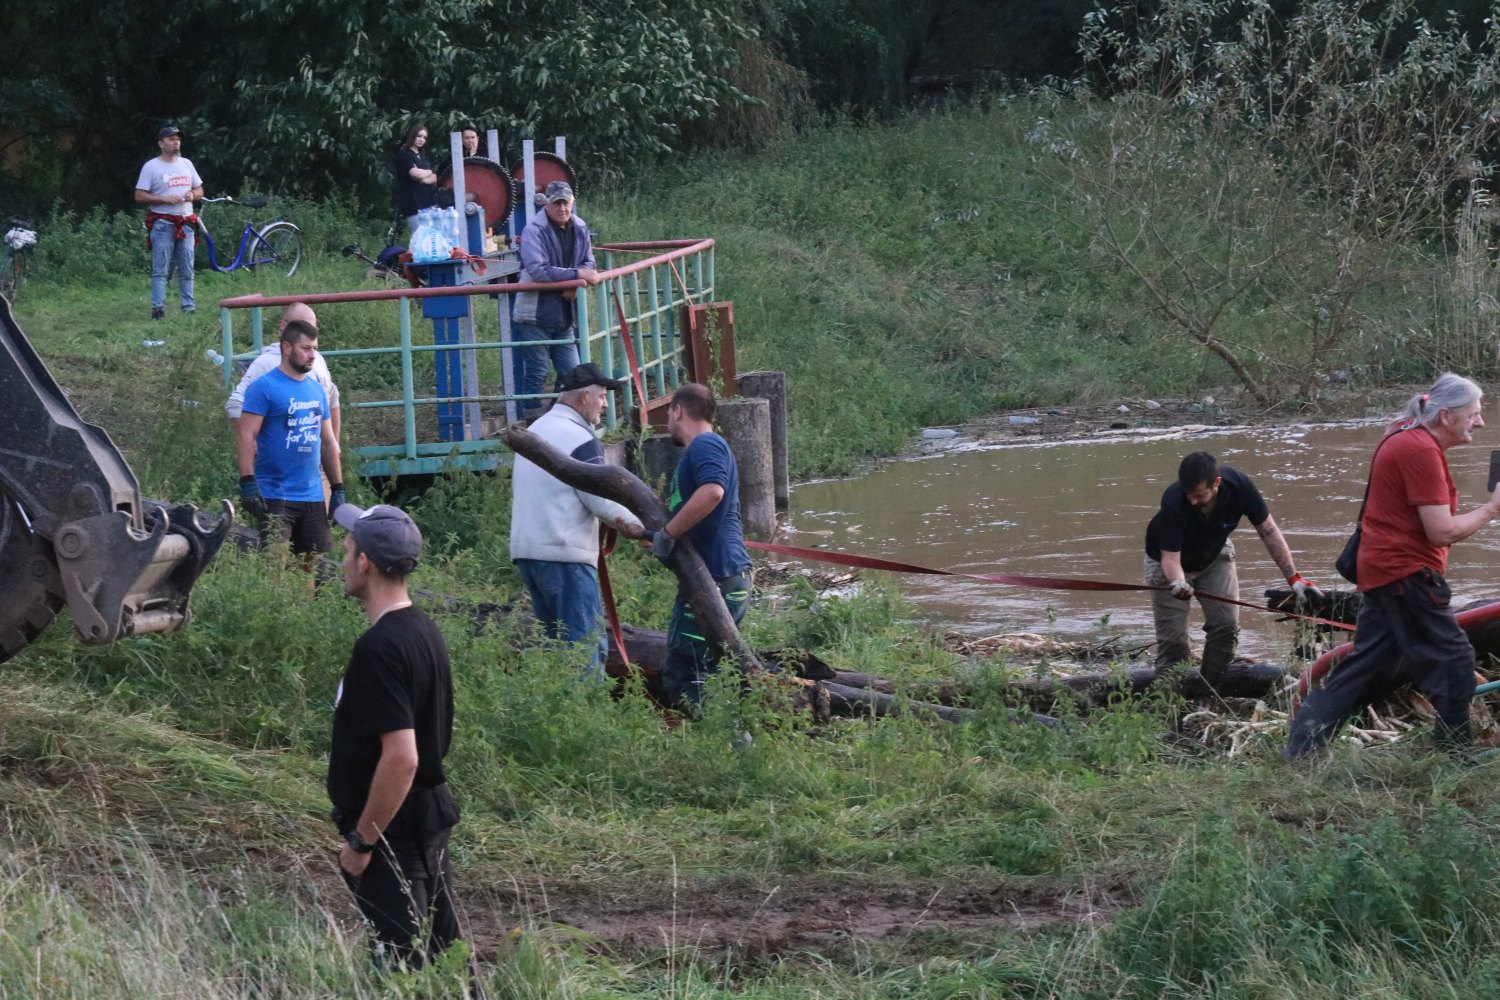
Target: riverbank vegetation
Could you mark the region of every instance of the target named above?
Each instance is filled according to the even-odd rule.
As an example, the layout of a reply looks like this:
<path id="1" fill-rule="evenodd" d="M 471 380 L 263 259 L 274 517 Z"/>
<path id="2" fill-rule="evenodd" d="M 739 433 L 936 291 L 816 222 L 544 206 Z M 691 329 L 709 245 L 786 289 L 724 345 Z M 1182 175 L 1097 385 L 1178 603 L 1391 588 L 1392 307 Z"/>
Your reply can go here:
<path id="1" fill-rule="evenodd" d="M 466 814 L 454 843 L 467 929 L 493 997 L 1027 998 L 1344 996 L 1469 997 L 1495 993 L 1500 804 L 1489 764 L 1462 768 L 1412 741 L 1295 767 L 1280 762 L 1278 735 L 1260 734 L 1232 761 L 1167 739 L 1183 707 L 1164 698 L 1118 703 L 1055 732 L 1019 722 L 984 696 L 959 726 L 908 719 L 817 725 L 754 693 L 741 704 L 724 689 L 703 722 L 669 730 L 642 696 L 575 684 L 576 664 L 505 615 L 478 626 L 465 606 L 433 607 L 453 649 L 460 708 L 450 775 Z M 897 450 L 915 429 L 1009 407 L 1226 392 L 1314 413 L 1332 387 L 1425 379 L 1443 365 L 1494 378 L 1484 179 L 1457 171 L 1461 132 L 1406 188 L 1421 210 L 1351 229 L 1366 189 L 1319 165 L 1318 131 L 1262 133 L 1245 117 L 1199 113 L 1233 96 L 1186 86 L 1226 48 L 1173 47 L 1159 38 L 1114 65 L 1191 67 L 1149 93 L 1059 88 L 993 95 L 890 123 L 845 118 L 778 136 L 751 152 L 702 151 L 640 179 L 580 182 L 580 212 L 610 240 L 707 235 L 719 240 L 720 292 L 735 301 L 744 366 L 788 370 L 794 459 L 800 474 L 851 470 L 868 456 Z M 333 584 L 314 590 L 275 556 L 224 552 L 196 586 L 193 622 L 180 634 L 82 648 L 63 618 L 0 674 L 0 997 L 459 996 L 462 962 L 412 977 L 374 978 L 333 862 L 321 784 L 333 689 L 363 619 Z M 220 373 L 202 354 L 219 340 L 209 302 L 234 293 L 343 290 L 364 280 L 338 246 L 379 244 L 384 212 L 347 197 L 282 202 L 303 228 L 309 258 L 293 279 L 201 274 L 201 315 L 148 322 L 139 223 L 129 214 L 55 211 L 16 316 L 85 417 L 110 429 L 151 494 L 211 504 L 235 482 Z M 960 674 L 984 691 L 1016 670 L 1001 657 L 958 661 L 889 586 L 871 580 L 859 595 L 839 596 L 802 581 L 750 613 L 754 644 L 810 649 L 836 666 L 914 681 Z M 504 476 L 443 479 L 411 505 L 430 545 L 417 585 L 461 600 L 509 603 L 521 593 L 506 553 L 509 500 Z M 672 589 L 664 571 L 631 547 L 611 563 L 627 621 L 661 626 Z M 330 347 L 389 341 L 391 314 L 365 304 L 319 314 Z M 1220 8 L 1169 4 L 1190 39 Z M 1427 59 L 1478 78 L 1455 37 Z M 1354 91 L 1399 99 L 1413 79 L 1395 72 Z M 1098 41 L 1125 52 L 1131 43 L 1100 21 Z M 369 484 L 350 481 L 353 502 L 376 500 Z M 1394 104 L 1372 108 L 1370 121 L 1392 121 Z"/>

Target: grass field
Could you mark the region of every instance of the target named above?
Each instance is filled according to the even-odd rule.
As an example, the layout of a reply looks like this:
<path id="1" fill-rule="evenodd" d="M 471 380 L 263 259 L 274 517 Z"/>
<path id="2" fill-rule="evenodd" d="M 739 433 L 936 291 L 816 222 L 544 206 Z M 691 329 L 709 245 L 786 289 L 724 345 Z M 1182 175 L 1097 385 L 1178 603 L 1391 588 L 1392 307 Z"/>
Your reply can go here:
<path id="1" fill-rule="evenodd" d="M 754 645 L 810 648 L 834 665 L 911 681 L 961 675 L 983 692 L 961 726 L 907 719 L 815 725 L 772 698 L 719 696 L 703 722 L 669 731 L 644 698 L 575 685 L 572 659 L 507 621 L 477 631 L 463 614 L 438 615 L 454 656 L 459 715 L 449 774 L 465 814 L 454 844 L 468 934 L 492 997 L 760 998 L 1469 997 L 1495 995 L 1500 803 L 1490 765 L 1463 768 L 1412 743 L 1290 767 L 1272 734 L 1235 759 L 1187 753 L 1159 740 L 1182 708 L 1166 698 L 1119 704 L 1052 731 L 1012 720 L 998 696 L 1011 664 L 958 661 L 887 584 L 872 581 L 854 598 L 797 586 L 777 614 L 753 608 L 746 630 Z M 0 997 L 461 996 L 462 958 L 418 976 L 375 977 L 334 867 L 322 782 L 333 690 L 363 618 L 334 585 L 316 591 L 274 557 L 225 552 L 197 584 L 194 622 L 179 634 L 84 648 L 64 618 L 0 672 Z M 1055 109 L 1016 102 L 876 128 L 835 125 L 752 156 L 699 156 L 638 191 L 581 192 L 580 212 L 609 239 L 714 235 L 725 294 L 735 299 L 746 365 L 788 370 L 795 457 L 800 474 L 845 470 L 900 447 L 915 428 L 1010 406 L 1185 393 L 1228 380 L 1212 359 L 1184 351 L 1098 259 L 1028 132 Z M 218 374 L 202 353 L 218 343 L 212 301 L 229 294 L 354 288 L 362 275 L 336 248 L 378 236 L 358 207 L 294 206 L 310 256 L 293 280 L 200 275 L 200 314 L 150 323 L 139 237 L 127 218 L 57 219 L 17 316 L 83 415 L 109 429 L 152 494 L 207 503 L 233 492 L 234 472 Z M 430 543 L 417 587 L 503 603 L 520 594 L 507 554 L 508 489 L 504 476 L 443 479 L 412 507 Z M 672 591 L 666 572 L 631 550 L 613 562 L 626 620 L 660 627 Z M 352 306 L 320 317 L 332 347 L 387 335 L 388 313 Z M 748 750 L 731 749 L 741 726 L 756 734 Z M 351 482 L 351 501 L 373 501 L 369 486 Z"/>

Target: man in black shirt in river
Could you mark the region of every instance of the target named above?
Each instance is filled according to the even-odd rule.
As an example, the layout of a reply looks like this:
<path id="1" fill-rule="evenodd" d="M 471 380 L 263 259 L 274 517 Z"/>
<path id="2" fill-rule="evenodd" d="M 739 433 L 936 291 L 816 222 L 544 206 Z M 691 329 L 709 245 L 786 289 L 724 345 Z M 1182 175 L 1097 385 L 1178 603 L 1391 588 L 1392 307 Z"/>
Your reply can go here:
<path id="1" fill-rule="evenodd" d="M 345 840 L 339 855 L 339 866 L 375 936 L 376 953 L 418 968 L 459 938 L 448 849 L 449 834 L 460 815 L 446 785 L 443 765 L 452 737 L 453 700 L 450 664 L 444 640 L 432 621 L 411 603 L 406 580 L 419 561 L 423 542 L 420 531 L 404 511 L 384 504 L 364 510 L 347 503 L 336 510 L 335 521 L 346 530 L 343 569 L 346 594 L 363 602 L 371 627 L 357 639 L 336 697 L 327 787 L 333 806 L 333 818 Z"/>
<path id="2" fill-rule="evenodd" d="M 1178 480 L 1164 491 L 1160 509 L 1148 525 L 1144 566 L 1145 583 L 1169 588 L 1151 592 L 1158 650 L 1155 665 L 1159 673 L 1191 659 L 1187 620 L 1195 587 L 1207 594 L 1238 600 L 1239 594 L 1234 545 L 1228 538 L 1243 517 L 1248 519 L 1299 600 L 1322 598 L 1321 591 L 1297 572 L 1290 549 L 1254 483 L 1240 471 L 1218 464 L 1213 456 L 1202 451 L 1187 455 L 1179 465 Z M 1215 688 L 1223 681 L 1236 648 L 1238 629 L 1238 608 L 1233 604 L 1198 597 L 1205 614 L 1205 638 L 1201 674 Z"/>

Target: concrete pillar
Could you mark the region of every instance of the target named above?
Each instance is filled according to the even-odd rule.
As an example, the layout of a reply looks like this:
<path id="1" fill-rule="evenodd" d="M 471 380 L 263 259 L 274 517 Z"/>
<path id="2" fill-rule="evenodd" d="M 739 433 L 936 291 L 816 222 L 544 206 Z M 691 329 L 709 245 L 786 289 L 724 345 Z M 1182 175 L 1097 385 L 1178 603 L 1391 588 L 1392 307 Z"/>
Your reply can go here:
<path id="1" fill-rule="evenodd" d="M 765 398 L 769 405 L 775 507 L 779 510 L 788 510 L 790 505 L 789 459 L 787 436 L 787 418 L 785 373 L 780 371 L 761 371 L 742 374 L 737 379 L 739 395 L 743 397 Z"/>
<path id="2" fill-rule="evenodd" d="M 658 433 L 643 439 L 639 448 L 631 448 L 626 465 L 634 473 L 662 496 L 666 495 L 666 490 L 683 450 L 668 434 Z"/>
<path id="3" fill-rule="evenodd" d="M 774 534 L 776 526 L 770 412 L 769 402 L 762 398 L 731 398 L 718 401 L 715 421 L 721 434 L 727 441 L 737 460 L 740 483 L 740 503 L 742 524 L 746 537 L 757 540 L 769 540 Z"/>

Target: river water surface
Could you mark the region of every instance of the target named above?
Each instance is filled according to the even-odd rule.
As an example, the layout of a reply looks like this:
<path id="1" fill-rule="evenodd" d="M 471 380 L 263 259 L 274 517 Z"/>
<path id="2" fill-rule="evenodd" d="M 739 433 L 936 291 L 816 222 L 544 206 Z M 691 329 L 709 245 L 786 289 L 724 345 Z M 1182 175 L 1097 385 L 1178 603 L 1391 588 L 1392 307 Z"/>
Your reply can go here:
<path id="1" fill-rule="evenodd" d="M 1288 541 L 1300 572 L 1322 586 L 1347 586 L 1331 567 L 1358 515 L 1371 453 L 1383 425 L 1367 423 L 1178 431 L 1064 442 L 956 445 L 934 454 L 886 463 L 863 476 L 798 485 L 793 491 L 790 544 L 881 557 L 963 572 L 1064 576 L 1139 584 L 1146 527 L 1184 454 L 1203 449 L 1253 478 Z M 973 636 L 1020 630 L 1091 642 L 1118 636 L 1123 645 L 1150 643 L 1154 637 L 1147 594 L 1026 589 L 953 577 L 900 576 L 899 586 L 931 623 Z M 1452 549 L 1448 575 L 1458 601 L 1495 596 L 1500 587 L 1500 527 L 1500 521 Z M 1472 443 L 1447 452 L 1463 511 L 1483 500 L 1491 447 L 1500 447 L 1500 412 Z M 1242 600 L 1259 602 L 1266 587 L 1284 586 L 1279 572 L 1247 521 L 1234 533 Z M 1290 647 L 1291 628 L 1268 614 L 1242 608 L 1240 652 L 1249 656 L 1280 659 Z M 1195 601 L 1191 637 L 1201 643 L 1201 613 Z"/>

